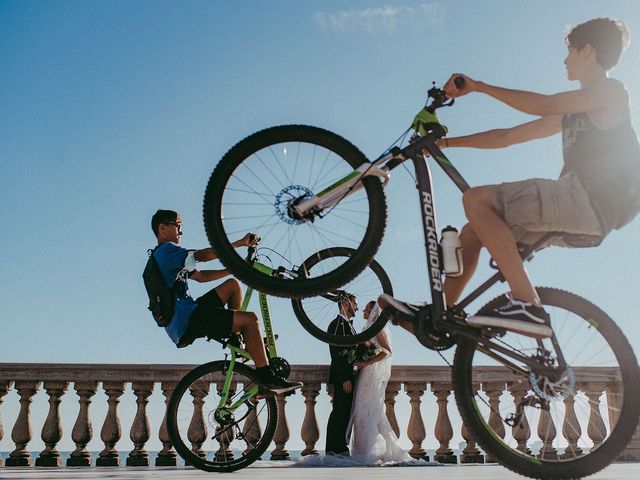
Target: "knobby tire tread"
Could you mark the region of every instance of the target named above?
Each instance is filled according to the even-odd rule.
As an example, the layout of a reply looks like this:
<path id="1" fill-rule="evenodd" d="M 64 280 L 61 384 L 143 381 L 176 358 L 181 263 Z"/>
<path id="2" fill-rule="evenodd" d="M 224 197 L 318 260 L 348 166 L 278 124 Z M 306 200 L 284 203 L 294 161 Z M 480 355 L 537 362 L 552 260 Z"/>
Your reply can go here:
<path id="1" fill-rule="evenodd" d="M 619 362 L 624 380 L 624 395 L 622 412 L 614 429 L 603 445 L 593 452 L 574 460 L 563 462 L 552 462 L 532 459 L 518 454 L 493 437 L 491 427 L 486 426 L 482 417 L 476 414 L 473 399 L 475 395 L 471 381 L 472 375 L 471 363 L 476 346 L 473 342 L 461 339 L 455 354 L 453 370 L 453 383 L 456 402 L 462 419 L 484 450 L 498 460 L 501 465 L 521 475 L 533 478 L 554 480 L 583 478 L 601 470 L 614 461 L 624 450 L 635 433 L 640 412 L 640 405 L 637 401 L 640 395 L 640 378 L 637 361 L 630 344 L 620 329 L 608 315 L 589 301 L 575 294 L 559 289 L 544 287 L 535 287 L 544 305 L 557 306 L 577 314 L 582 317 L 598 319 L 599 329 L 620 358 Z M 477 313 L 485 313 L 505 303 L 505 296 L 501 295 L 488 303 Z"/>
<path id="2" fill-rule="evenodd" d="M 305 330 L 317 339 L 325 343 L 337 346 L 351 346 L 359 344 L 371 339 L 381 331 L 388 321 L 388 316 L 383 313 L 376 320 L 366 331 L 350 336 L 343 336 L 333 335 L 319 328 L 309 317 L 305 311 L 301 299 L 292 299 L 291 303 L 295 314 L 299 322 Z M 310 268 L 321 261 L 335 256 L 340 257 L 348 256 L 353 253 L 353 249 L 343 247 L 327 249 L 316 253 L 303 262 L 303 265 Z M 372 260 L 368 266 L 375 273 L 383 288 L 383 293 L 393 295 L 393 288 L 390 280 L 387 274 L 383 268 L 376 260 Z"/>
<path id="3" fill-rule="evenodd" d="M 228 179 L 238 165 L 251 154 L 259 149 L 285 141 L 310 141 L 331 150 L 355 168 L 368 161 L 364 154 L 355 146 L 347 140 L 332 132 L 316 127 L 301 125 L 284 125 L 264 129 L 245 138 L 229 150 L 215 168 L 207 184 L 203 205 L 205 230 L 210 243 L 216 249 L 218 257 L 225 267 L 242 282 L 266 294 L 290 298 L 301 298 L 314 296 L 339 287 L 353 279 L 366 267 L 377 251 L 382 241 L 386 225 L 386 200 L 381 181 L 376 177 L 367 177 L 362 180 L 369 200 L 369 222 L 362 242 L 348 262 L 336 270 L 319 278 L 298 281 L 284 280 L 260 274 L 237 254 L 225 234 L 221 217 L 221 201 L 223 192 Z"/>
<path id="4" fill-rule="evenodd" d="M 232 472 L 248 466 L 258 460 L 271 444 L 277 425 L 277 406 L 275 397 L 265 399 L 269 413 L 269 423 L 264 426 L 263 433 L 258 446 L 239 461 L 229 464 L 216 464 L 203 459 L 193 453 L 179 434 L 177 423 L 177 409 L 184 394 L 188 394 L 188 387 L 197 379 L 209 373 L 222 372 L 225 366 L 225 361 L 215 361 L 198 366 L 185 375 L 176 386 L 170 399 L 167 409 L 167 426 L 169 437 L 178 454 L 184 459 L 185 463 L 205 471 L 214 472 Z M 255 380 L 255 370 L 243 364 L 235 363 L 234 372 L 242 373 L 245 377 Z"/>

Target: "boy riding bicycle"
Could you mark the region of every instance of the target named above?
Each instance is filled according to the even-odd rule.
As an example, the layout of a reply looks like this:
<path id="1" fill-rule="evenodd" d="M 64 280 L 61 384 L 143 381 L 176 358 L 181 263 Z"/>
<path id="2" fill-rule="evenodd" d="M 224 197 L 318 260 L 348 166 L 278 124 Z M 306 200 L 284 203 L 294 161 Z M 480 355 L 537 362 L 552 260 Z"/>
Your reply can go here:
<path id="1" fill-rule="evenodd" d="M 151 226 L 157 240 L 158 245 L 153 254 L 158 264 L 164 280 L 175 293 L 175 312 L 171 321 L 164 329 L 177 347 L 185 347 L 198 338 L 216 339 L 222 341 L 234 334 L 242 334 L 248 351 L 254 362 L 261 393 L 283 393 L 302 387 L 301 382 L 290 382 L 275 375 L 270 369 L 256 313 L 240 311 L 242 300 L 242 291 L 237 280 L 231 278 L 197 299 L 193 299 L 189 293 L 187 279 L 202 282 L 214 281 L 229 275 L 228 270 L 199 270 L 196 263 L 212 261 L 218 257 L 213 247 L 197 250 L 188 250 L 179 245 L 182 234 L 182 219 L 179 213 L 171 210 L 158 210 L 152 218 Z M 254 234 L 248 234 L 234 243 L 234 247 L 253 246 L 258 241 Z"/>
<path id="2" fill-rule="evenodd" d="M 517 242 L 525 243 L 550 231 L 591 237 L 595 245 L 613 229 L 621 228 L 640 211 L 640 147 L 630 120 L 628 93 L 620 81 L 608 78 L 608 71 L 615 66 L 628 42 L 628 32 L 623 22 L 607 18 L 597 18 L 576 26 L 565 38 L 569 52 L 564 61 L 569 79 L 581 82 L 578 90 L 546 95 L 492 86 L 460 74 L 453 74 L 443 89 L 449 98 L 456 98 L 472 92 L 484 93 L 520 111 L 541 117 L 536 120 L 506 129 L 496 129 L 465 136 L 441 139 L 438 144 L 439 148 L 464 147 L 488 149 L 501 148 L 562 132 L 564 164 L 559 180 L 537 179 L 471 188 L 463 194 L 463 203 L 469 223 L 464 226 L 460 235 L 463 252 L 464 273 L 456 278 L 447 278 L 444 289 L 448 306 L 455 304 L 476 268 L 481 247 L 486 247 L 511 289 L 508 303 L 488 315 L 468 317 L 470 326 L 502 328 L 537 338 L 549 337 L 552 332 L 548 315 L 541 305 L 540 300 L 524 269 Z M 387 303 L 409 315 L 412 306 L 390 298 Z M 558 236 L 548 244 L 569 246 Z M 456 77 L 463 77 L 464 84 L 456 86 Z"/>

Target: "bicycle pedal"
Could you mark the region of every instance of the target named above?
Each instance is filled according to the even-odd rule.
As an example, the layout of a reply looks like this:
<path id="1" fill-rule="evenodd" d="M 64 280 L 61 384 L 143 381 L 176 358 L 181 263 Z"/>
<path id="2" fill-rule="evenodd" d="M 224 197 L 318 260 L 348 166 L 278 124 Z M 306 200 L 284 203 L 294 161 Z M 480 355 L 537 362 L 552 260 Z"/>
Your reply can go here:
<path id="1" fill-rule="evenodd" d="M 415 305 L 400 301 L 387 294 L 382 294 L 378 299 L 379 304 L 382 308 L 383 313 L 389 316 L 389 319 L 393 325 L 397 325 L 400 320 L 408 321 L 413 323 L 417 321 L 419 315 L 429 308 L 429 305 Z"/>

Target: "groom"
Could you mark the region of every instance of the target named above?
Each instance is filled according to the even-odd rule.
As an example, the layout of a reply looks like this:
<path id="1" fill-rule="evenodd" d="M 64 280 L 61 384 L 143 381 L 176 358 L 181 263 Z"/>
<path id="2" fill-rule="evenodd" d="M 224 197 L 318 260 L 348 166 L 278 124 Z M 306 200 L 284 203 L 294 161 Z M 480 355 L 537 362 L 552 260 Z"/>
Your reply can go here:
<path id="1" fill-rule="evenodd" d="M 330 364 L 329 382 L 333 387 L 333 407 L 328 421 L 325 451 L 327 455 L 349 455 L 349 450 L 347 445 L 346 432 L 350 416 L 353 398 L 353 388 L 355 377 L 353 365 L 350 364 L 342 353 L 345 349 L 341 347 L 330 345 L 331 365 Z M 334 335 L 350 336 L 356 333 L 352 324 L 352 320 L 358 308 L 356 296 L 345 292 L 338 304 L 339 314 L 330 324 L 327 331 Z"/>

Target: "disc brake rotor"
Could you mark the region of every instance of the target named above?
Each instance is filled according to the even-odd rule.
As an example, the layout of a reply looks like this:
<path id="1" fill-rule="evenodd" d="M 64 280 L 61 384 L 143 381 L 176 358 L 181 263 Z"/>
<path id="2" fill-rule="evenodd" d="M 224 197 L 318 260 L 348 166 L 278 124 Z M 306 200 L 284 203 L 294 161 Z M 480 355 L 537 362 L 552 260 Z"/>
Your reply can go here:
<path id="1" fill-rule="evenodd" d="M 564 400 L 571 396 L 574 392 L 576 381 L 575 375 L 572 368 L 567 366 L 566 370 L 561 374 L 557 380 L 551 380 L 548 376 L 538 375 L 534 372 L 530 372 L 529 379 L 533 390 L 537 396 L 548 401 Z"/>

